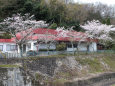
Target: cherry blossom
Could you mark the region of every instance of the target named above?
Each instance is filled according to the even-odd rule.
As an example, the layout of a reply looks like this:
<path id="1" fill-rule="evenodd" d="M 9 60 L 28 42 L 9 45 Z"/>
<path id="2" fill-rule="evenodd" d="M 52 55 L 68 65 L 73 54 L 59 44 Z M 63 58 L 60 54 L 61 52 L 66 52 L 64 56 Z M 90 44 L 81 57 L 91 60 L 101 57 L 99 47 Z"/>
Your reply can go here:
<path id="1" fill-rule="evenodd" d="M 47 27 L 49 25 L 45 23 L 47 22 L 40 20 L 42 21 L 38 21 L 34 20 L 34 15 L 30 16 L 29 14 L 25 14 L 23 17 L 21 14 L 16 14 L 11 17 L 7 17 L 5 20 L 4 18 L 4 21 L 0 23 L 1 26 L 3 30 L 9 32 L 12 36 L 13 38 L 14 36 L 14 40 L 19 47 L 20 49 L 20 53 L 22 53 L 22 45 L 29 41 L 29 39 L 27 38 L 32 37 L 30 36 L 34 34 L 32 33 L 34 29 L 39 28 Z M 21 37 L 16 36 L 19 34 L 22 34 L 20 35 Z"/>
<path id="2" fill-rule="evenodd" d="M 101 40 L 105 42 L 106 41 L 113 41 L 112 36 L 111 38 L 110 32 L 114 32 L 115 31 L 115 27 L 113 25 L 109 25 L 103 24 L 97 20 L 92 20 L 94 21 L 89 21 L 85 24 L 80 26 L 86 30 L 87 31 L 85 31 L 88 37 L 92 39 L 97 39 Z"/>

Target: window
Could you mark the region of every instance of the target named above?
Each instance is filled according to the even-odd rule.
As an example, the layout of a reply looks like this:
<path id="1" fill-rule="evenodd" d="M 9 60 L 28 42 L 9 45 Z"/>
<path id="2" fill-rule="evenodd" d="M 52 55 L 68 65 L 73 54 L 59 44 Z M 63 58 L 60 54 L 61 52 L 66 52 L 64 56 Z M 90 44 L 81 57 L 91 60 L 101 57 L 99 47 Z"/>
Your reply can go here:
<path id="1" fill-rule="evenodd" d="M 3 45 L 0 45 L 0 50 L 3 51 Z"/>
<path id="2" fill-rule="evenodd" d="M 13 51 L 17 50 L 17 46 L 15 45 L 6 45 L 6 50 L 9 51 Z"/>
<path id="3" fill-rule="evenodd" d="M 72 48 L 72 45 L 70 44 L 67 45 L 68 48 Z"/>
<path id="4" fill-rule="evenodd" d="M 68 49 L 69 48 L 72 48 L 72 45 L 71 44 L 67 44 Z M 76 48 L 77 48 L 77 44 L 73 44 L 73 47 Z"/>
<path id="5" fill-rule="evenodd" d="M 72 45 L 75 47 L 73 48 L 77 48 L 77 44 Z"/>

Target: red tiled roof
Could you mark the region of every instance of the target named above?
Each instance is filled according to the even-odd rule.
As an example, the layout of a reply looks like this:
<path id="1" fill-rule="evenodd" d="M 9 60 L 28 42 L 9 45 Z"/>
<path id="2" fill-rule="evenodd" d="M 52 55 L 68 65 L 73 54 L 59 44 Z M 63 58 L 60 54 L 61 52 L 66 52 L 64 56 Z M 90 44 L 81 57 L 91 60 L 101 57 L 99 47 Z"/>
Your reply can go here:
<path id="1" fill-rule="evenodd" d="M 57 31 L 52 29 L 40 28 L 38 28 L 33 31 L 35 34 L 44 34 L 48 33 L 54 35 L 58 34 L 57 33 Z"/>
<path id="2" fill-rule="evenodd" d="M 0 43 L 13 43 L 12 39 L 0 39 Z"/>
<path id="3" fill-rule="evenodd" d="M 37 39 L 45 38 L 45 34 L 47 34 L 47 33 L 49 34 L 52 35 L 52 36 L 47 36 L 47 38 L 52 38 L 54 34 L 54 36 L 59 34 L 56 30 L 53 29 L 46 29 L 46 28 L 37 28 L 37 29 L 33 30 L 33 33 L 36 34 L 31 37 L 28 37 L 28 39 L 31 39 L 31 40 L 37 40 Z M 80 38 L 82 38 L 83 36 L 85 36 L 85 33 L 81 32 L 72 31 L 67 33 L 68 37 L 57 37 L 55 38 L 56 41 L 70 41 L 70 39 L 73 39 L 70 36 L 74 36 L 75 38 L 74 38 L 75 41 L 80 41 L 81 39 Z M 22 36 L 21 33 L 17 33 L 17 39 L 21 39 L 21 37 Z M 81 41 L 88 41 L 87 39 L 85 39 Z M 41 36 L 41 35 L 43 35 Z M 71 35 L 69 36 L 69 35 Z M 80 37 L 80 36 L 82 36 Z"/>
<path id="4" fill-rule="evenodd" d="M 82 37 L 86 36 L 84 35 L 86 34 L 82 32 L 78 32 L 74 31 L 70 32 L 67 33 L 68 37 L 56 37 L 54 36 L 59 34 L 56 30 L 50 29 L 40 28 L 36 28 L 38 29 L 33 30 L 34 35 L 30 37 L 26 38 L 32 40 L 42 39 L 43 37 L 43 39 L 46 38 L 46 37 L 45 33 L 46 35 L 47 33 L 51 35 L 47 36 L 48 37 L 47 38 L 52 39 L 52 38 L 57 41 L 69 41 L 73 38 L 70 36 L 72 36 L 76 37 L 74 39 L 74 41 L 80 41 Z M 14 38 L 10 39 L 0 39 L 0 42 L 3 42 L 8 43 L 6 42 L 11 43 L 16 39 Z M 20 33 L 17 33 L 16 35 L 18 40 L 19 38 L 19 41 L 22 37 L 22 34 Z M 87 38 L 81 41 L 92 41 Z M 95 41 L 94 39 L 93 41 Z"/>
<path id="5" fill-rule="evenodd" d="M 56 35 L 59 34 L 56 30 L 52 29 L 40 28 L 36 29 L 33 31 L 35 34 L 42 34 L 42 38 L 43 36 L 43 34 L 47 34 L 47 33 L 52 35 Z M 69 35 L 77 37 L 73 40 L 78 41 L 81 39 L 78 37 L 82 36 L 84 36 L 86 35 L 82 32 L 81 32 L 71 31 L 73 32 L 68 32 L 67 35 L 69 36 Z M 54 39 L 57 41 L 70 41 L 71 37 L 57 37 L 57 38 Z M 41 36 L 35 35 L 31 38 L 34 40 L 38 40 L 37 39 L 41 38 Z M 86 41 L 86 39 L 82 40 L 85 41 Z M 49 38 L 48 35 L 47 37 Z M 45 38 L 45 35 L 44 36 Z"/>

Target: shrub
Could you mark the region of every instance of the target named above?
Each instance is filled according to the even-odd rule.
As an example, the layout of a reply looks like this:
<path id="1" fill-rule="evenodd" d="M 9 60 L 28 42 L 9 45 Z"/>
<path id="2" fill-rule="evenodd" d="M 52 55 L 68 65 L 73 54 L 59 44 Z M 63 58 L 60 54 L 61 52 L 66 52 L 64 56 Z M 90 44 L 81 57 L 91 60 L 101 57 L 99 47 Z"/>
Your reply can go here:
<path id="1" fill-rule="evenodd" d="M 62 51 L 66 49 L 66 44 L 62 42 L 62 43 L 57 45 L 56 48 L 57 51 Z"/>
<path id="2" fill-rule="evenodd" d="M 57 28 L 57 24 L 55 23 L 52 24 L 47 28 L 52 29 L 56 29 Z"/>
<path id="3" fill-rule="evenodd" d="M 115 52 L 115 45 L 113 45 L 112 47 L 112 51 L 113 49 Z"/>

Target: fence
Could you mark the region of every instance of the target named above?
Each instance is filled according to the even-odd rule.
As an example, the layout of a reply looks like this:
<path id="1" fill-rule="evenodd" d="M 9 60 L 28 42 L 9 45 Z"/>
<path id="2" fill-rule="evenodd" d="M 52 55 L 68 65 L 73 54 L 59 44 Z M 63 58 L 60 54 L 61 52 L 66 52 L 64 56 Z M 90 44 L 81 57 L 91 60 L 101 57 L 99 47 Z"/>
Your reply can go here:
<path id="1" fill-rule="evenodd" d="M 44 51 L 40 51 L 38 52 L 28 52 L 25 54 L 23 54 L 24 57 L 33 56 L 44 56 L 53 55 L 66 54 L 72 54 L 74 52 L 61 51 L 48 51 L 50 52 Z M 18 53 L 0 53 L 0 58 L 21 58 L 20 54 Z"/>
<path id="2" fill-rule="evenodd" d="M 40 52 L 36 52 L 36 54 L 34 54 L 30 53 L 30 55 L 28 52 L 27 56 L 33 56 L 31 55 L 35 56 L 33 55 L 41 56 L 54 55 L 67 54 L 73 54 L 75 53 L 72 51 L 48 51 L 50 52 L 44 51 L 38 51 Z M 88 54 L 93 53 L 115 53 L 115 51 L 111 50 L 99 50 L 96 52 L 92 52 L 82 51 L 76 52 L 78 51 L 74 52 L 77 54 L 80 53 L 78 54 L 83 54 L 90 53 Z"/>
<path id="3" fill-rule="evenodd" d="M 75 52 L 67 51 L 47 51 L 49 52 L 45 51 L 40 51 L 36 54 L 39 56 L 48 55 L 53 55 L 66 54 L 73 54 Z"/>
<path id="4" fill-rule="evenodd" d="M 21 57 L 19 53 L 0 53 L 0 58 L 20 58 Z"/>
<path id="5" fill-rule="evenodd" d="M 68 51 L 48 51 L 50 52 L 45 51 L 41 51 L 37 52 L 33 51 L 32 52 L 28 52 L 25 54 L 23 54 L 24 57 L 33 56 L 43 56 L 54 55 L 67 54 L 72 54 L 75 52 L 70 51 L 72 52 Z M 0 53 L 0 58 L 21 58 L 20 54 L 18 53 Z M 98 50 L 98 51 L 94 53 L 115 53 L 115 51 L 111 50 Z M 79 54 L 82 53 L 82 54 L 87 52 L 79 52 Z M 92 52 L 88 52 L 89 54 Z M 76 53 L 77 53 L 77 52 L 76 51 Z"/>

